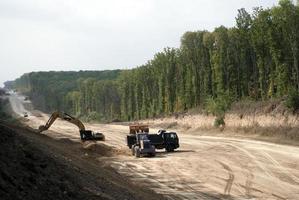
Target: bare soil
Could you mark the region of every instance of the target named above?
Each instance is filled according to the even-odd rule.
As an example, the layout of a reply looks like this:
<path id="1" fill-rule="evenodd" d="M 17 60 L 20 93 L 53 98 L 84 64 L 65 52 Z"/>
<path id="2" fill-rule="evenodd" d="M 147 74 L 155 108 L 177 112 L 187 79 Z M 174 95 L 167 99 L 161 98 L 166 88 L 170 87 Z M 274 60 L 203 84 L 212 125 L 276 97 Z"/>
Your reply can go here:
<path id="1" fill-rule="evenodd" d="M 7 125 L 0 124 L 0 193 L 1 199 L 59 199 L 128 199 L 164 199 L 160 196 L 155 194 L 151 191 L 143 188 L 140 188 L 118 174 L 112 169 L 108 167 L 103 167 L 100 161 L 94 159 L 95 156 L 109 156 L 111 152 L 107 146 L 103 145 L 87 145 L 84 149 L 81 145 L 68 140 L 55 140 L 43 135 L 37 135 L 34 131 L 13 125 Z"/>
<path id="2" fill-rule="evenodd" d="M 223 132 L 216 131 L 207 136 L 195 128 L 186 129 L 172 123 L 168 128 L 172 131 L 177 131 L 180 138 L 180 149 L 172 153 L 168 153 L 161 149 L 155 158 L 135 158 L 130 155 L 130 150 L 126 147 L 125 138 L 129 130 L 127 125 L 101 124 L 91 123 L 86 125 L 87 129 L 103 132 L 107 141 L 81 144 L 77 127 L 58 119 L 50 129 L 42 134 L 32 134 L 32 142 L 38 138 L 47 138 L 36 142 L 44 148 L 51 146 L 55 149 L 49 148 L 48 152 L 61 152 L 67 158 L 71 159 L 70 164 L 80 169 L 86 169 L 86 174 L 102 174 L 102 168 L 114 169 L 118 178 L 113 179 L 113 176 L 107 180 L 115 180 L 122 177 L 126 181 L 135 183 L 142 188 L 148 188 L 168 199 L 295 199 L 299 199 L 299 150 L 298 146 L 276 144 L 239 137 L 234 137 L 234 131 L 228 136 Z M 33 129 L 46 122 L 49 116 L 41 112 L 39 116 L 30 114 L 27 121 L 22 122 Z M 18 104 L 22 104 L 18 97 L 10 97 L 11 102 L 14 112 L 20 113 Z M 192 118 L 188 123 L 192 124 L 203 123 L 210 118 L 203 118 L 202 122 Z M 93 188 L 97 188 L 96 184 L 86 180 Z M 130 186 L 132 192 L 141 190 Z M 139 199 L 148 199 L 155 196 L 145 196 Z M 160 128 L 156 123 L 156 128 L 151 131 L 153 132 Z M 165 123 L 166 119 L 158 123 Z"/>

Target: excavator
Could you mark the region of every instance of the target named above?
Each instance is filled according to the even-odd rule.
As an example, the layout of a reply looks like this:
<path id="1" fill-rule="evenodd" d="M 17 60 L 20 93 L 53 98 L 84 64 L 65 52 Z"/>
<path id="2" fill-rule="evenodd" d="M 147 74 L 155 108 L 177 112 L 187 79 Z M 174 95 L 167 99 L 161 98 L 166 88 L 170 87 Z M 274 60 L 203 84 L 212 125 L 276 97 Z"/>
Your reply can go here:
<path id="1" fill-rule="evenodd" d="M 79 128 L 80 136 L 80 137 L 82 141 L 91 140 L 105 140 L 105 137 L 103 133 L 94 133 L 93 131 L 89 130 L 85 130 L 85 127 L 83 123 L 78 119 L 69 115 L 69 114 L 62 112 L 57 111 L 53 113 L 52 114 L 46 124 L 44 125 L 39 126 L 39 133 L 49 129 L 56 119 L 59 118 L 63 120 L 65 120 L 75 125 Z"/>

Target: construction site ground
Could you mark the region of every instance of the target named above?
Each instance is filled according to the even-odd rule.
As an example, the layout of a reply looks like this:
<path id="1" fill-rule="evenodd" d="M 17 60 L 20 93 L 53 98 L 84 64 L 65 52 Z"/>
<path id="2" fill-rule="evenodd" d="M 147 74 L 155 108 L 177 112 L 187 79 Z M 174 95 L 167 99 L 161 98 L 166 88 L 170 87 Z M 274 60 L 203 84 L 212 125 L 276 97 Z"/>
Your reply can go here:
<path id="1" fill-rule="evenodd" d="M 24 97 L 13 93 L 9 98 L 12 108 L 24 125 L 28 126 L 32 131 L 22 132 L 22 135 L 39 144 L 42 149 L 44 145 L 46 150 L 64 158 L 68 163 L 76 168 L 83 169 L 85 173 L 91 176 L 96 174 L 100 177 L 107 172 L 102 169 L 110 169 L 107 177 L 116 185 L 128 192 L 127 199 L 136 198 L 144 195 L 142 199 L 161 198 L 160 195 L 167 199 L 294 199 L 299 199 L 299 148 L 295 146 L 278 144 L 242 138 L 214 136 L 202 136 L 195 133 L 178 132 L 181 147 L 173 153 L 167 153 L 163 150 L 159 150 L 155 158 L 136 158 L 130 155 L 130 151 L 126 145 L 125 138 L 129 131 L 128 126 L 124 125 L 90 123 L 85 125 L 88 129 L 105 133 L 106 141 L 90 142 L 81 143 L 77 127 L 64 121 L 57 120 L 50 129 L 42 134 L 33 133 L 39 126 L 44 124 L 50 116 L 34 109 L 29 101 L 24 101 Z M 97 191 L 97 185 L 85 179 L 93 191 Z M 29 114 L 28 118 L 22 118 L 24 112 Z M 159 195 L 151 194 L 148 188 Z M 137 188 L 130 186 L 131 182 L 135 184 Z M 120 183 L 114 181 L 119 179 Z M 117 199 L 117 196 L 110 196 Z M 154 132 L 158 130 L 150 130 Z M 127 180 L 128 184 L 124 184 Z"/>

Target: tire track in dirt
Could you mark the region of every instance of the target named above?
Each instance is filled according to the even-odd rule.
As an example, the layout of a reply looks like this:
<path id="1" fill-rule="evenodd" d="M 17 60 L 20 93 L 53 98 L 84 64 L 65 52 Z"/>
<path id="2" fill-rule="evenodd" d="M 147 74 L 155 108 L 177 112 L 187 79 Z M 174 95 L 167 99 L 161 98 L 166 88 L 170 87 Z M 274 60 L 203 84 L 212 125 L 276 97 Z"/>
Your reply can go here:
<path id="1" fill-rule="evenodd" d="M 251 190 L 252 192 L 253 183 L 254 175 L 251 170 L 248 170 L 248 172 L 246 176 L 245 187 L 245 194 L 247 198 L 253 198 L 253 194 L 252 196 L 251 192 L 252 194 Z"/>
<path id="2" fill-rule="evenodd" d="M 299 185 L 299 179 L 294 175 L 286 168 L 281 165 L 279 165 L 281 164 L 277 161 L 271 156 L 267 153 L 266 152 L 262 152 L 262 153 L 273 165 L 274 166 L 276 167 L 279 172 L 280 170 L 280 173 L 284 175 L 285 178 L 277 177 L 278 178 L 282 181 L 285 182 L 295 185 Z"/>
<path id="3" fill-rule="evenodd" d="M 247 156 L 248 159 L 244 160 L 245 159 L 244 157 L 242 162 L 236 162 L 232 165 L 235 166 L 241 165 L 240 168 L 242 168 L 244 175 L 245 173 L 246 180 L 244 185 L 239 183 L 235 185 L 240 187 L 235 187 L 235 190 L 247 197 L 250 198 L 252 197 L 251 192 L 252 182 L 254 178 L 250 165 L 251 161 L 250 157 Z M 225 152 L 229 153 L 235 149 L 237 148 L 233 146 L 232 146 L 230 142 L 225 141 L 223 142 L 213 141 L 209 141 L 209 142 L 204 140 L 204 142 L 200 141 L 197 142 L 200 144 L 204 143 L 203 144 L 207 146 L 207 148 L 198 151 L 196 152 L 203 153 L 206 151 L 209 151 L 214 152 L 212 151 L 221 152 Z M 232 185 L 231 180 L 234 179 L 235 174 L 234 176 L 233 172 L 229 166 L 229 165 L 225 164 L 222 158 L 215 160 L 215 163 L 219 163 L 222 167 L 223 168 L 228 170 L 229 178 L 226 182 L 224 192 L 225 195 L 229 195 L 231 190 Z M 244 192 L 240 189 L 244 187 Z"/>
<path id="4" fill-rule="evenodd" d="M 231 188 L 232 188 L 235 176 L 232 170 L 229 166 L 222 162 L 218 161 L 217 162 L 227 171 L 228 175 L 228 180 L 227 178 L 226 182 L 227 180 L 226 185 L 223 192 L 226 195 L 230 195 Z"/>
<path id="5" fill-rule="evenodd" d="M 270 178 L 275 180 L 275 182 L 280 182 L 279 186 L 282 188 L 285 185 L 285 189 L 292 187 L 291 183 L 282 179 L 281 177 L 277 176 L 277 169 L 283 173 L 284 174 L 286 174 L 283 167 L 278 167 L 281 166 L 277 161 L 275 162 L 271 156 L 265 152 L 260 150 L 259 151 L 257 156 L 247 150 L 243 147 L 240 147 L 233 142 L 229 144 L 233 146 L 243 152 L 252 159 L 252 162 L 256 164 L 259 168 L 263 170 L 263 173 L 267 174 L 267 178 L 270 179 Z M 277 194 L 278 190 L 274 193 L 275 192 L 266 191 L 264 188 L 263 193 L 277 197 L 279 197 L 279 199 L 289 199 L 288 197 L 284 197 L 280 194 Z M 258 189 L 252 187 L 251 190 L 259 191 L 260 192 Z M 262 158 L 266 158 L 267 159 L 262 161 L 264 162 L 261 162 Z M 274 165 L 275 166 L 275 170 L 271 169 Z M 288 184 L 284 184 L 285 183 L 289 183 Z"/>

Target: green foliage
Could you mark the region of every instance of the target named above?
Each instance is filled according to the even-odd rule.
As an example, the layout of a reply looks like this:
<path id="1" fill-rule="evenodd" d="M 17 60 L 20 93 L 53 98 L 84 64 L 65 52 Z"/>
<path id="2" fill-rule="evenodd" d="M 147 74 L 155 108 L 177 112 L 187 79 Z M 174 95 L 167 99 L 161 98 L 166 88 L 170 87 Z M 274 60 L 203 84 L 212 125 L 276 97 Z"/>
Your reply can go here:
<path id="1" fill-rule="evenodd" d="M 34 72 L 26 74 L 15 80 L 13 87 L 19 89 L 17 90 L 30 96 L 30 98 L 35 106 L 39 109 L 47 112 L 51 112 L 57 110 L 61 110 L 72 114 L 78 116 L 89 118 L 89 113 L 94 111 L 96 112 L 103 113 L 103 118 L 111 118 L 109 117 L 119 114 L 111 114 L 111 112 L 120 112 L 117 109 L 117 105 L 119 105 L 118 90 L 114 80 L 118 77 L 121 72 L 120 70 L 114 70 L 110 71 L 90 71 L 68 72 Z"/>
<path id="2" fill-rule="evenodd" d="M 225 112 L 229 109 L 230 102 L 243 99 L 264 100 L 288 95 L 289 88 L 294 87 L 295 91 L 299 92 L 299 7 L 290 0 L 280 0 L 279 5 L 269 9 L 255 8 L 251 15 L 244 9 L 240 9 L 236 18 L 236 27 L 228 28 L 223 26 L 217 27 L 213 32 L 203 31 L 186 32 L 182 37 L 180 48 L 166 48 L 147 63 L 131 70 L 63 72 L 36 72 L 23 75 L 12 84 L 7 82 L 7 86 L 16 88 L 20 91 L 28 94 L 37 108 L 47 111 L 62 110 L 89 119 L 95 119 L 107 121 L 115 119 L 126 120 L 132 120 L 165 115 L 187 110 L 204 105 L 207 111 L 214 114 L 216 118 L 215 125 L 224 125 Z M 295 98 L 289 96 L 290 107 L 296 107 Z"/>
<path id="3" fill-rule="evenodd" d="M 224 116 L 217 116 L 214 122 L 214 126 L 217 127 L 224 127 L 225 125 Z"/>
<path id="4" fill-rule="evenodd" d="M 228 93 L 220 93 L 218 97 L 214 98 L 212 97 L 208 97 L 206 100 L 205 108 L 207 112 L 212 114 L 215 116 L 223 116 L 228 109 L 230 108 L 232 101 Z"/>
<path id="5" fill-rule="evenodd" d="M 293 111 L 295 111 L 299 109 L 299 92 L 297 92 L 297 91 L 293 89 L 294 90 L 290 90 L 292 91 L 288 94 L 286 102 L 286 106 L 292 110 Z"/>
<path id="6" fill-rule="evenodd" d="M 216 116 L 214 123 L 214 126 L 217 127 L 221 126 L 225 126 L 225 120 L 224 122 L 226 112 L 230 107 L 232 102 L 231 97 L 227 94 L 229 93 L 222 93 L 224 92 L 220 93 L 218 97 L 214 98 L 213 97 L 209 97 L 206 99 L 205 108 L 206 112 L 209 113 L 214 114 L 212 115 Z"/>

